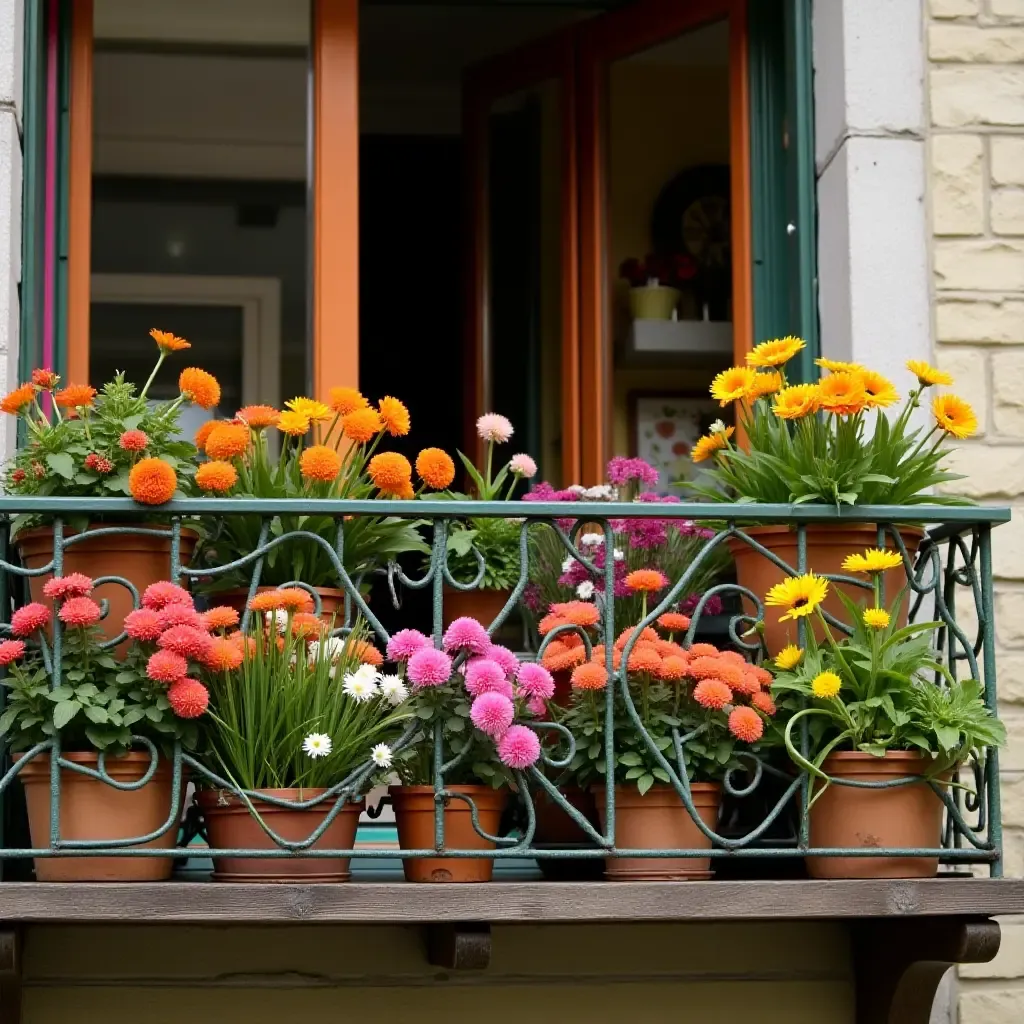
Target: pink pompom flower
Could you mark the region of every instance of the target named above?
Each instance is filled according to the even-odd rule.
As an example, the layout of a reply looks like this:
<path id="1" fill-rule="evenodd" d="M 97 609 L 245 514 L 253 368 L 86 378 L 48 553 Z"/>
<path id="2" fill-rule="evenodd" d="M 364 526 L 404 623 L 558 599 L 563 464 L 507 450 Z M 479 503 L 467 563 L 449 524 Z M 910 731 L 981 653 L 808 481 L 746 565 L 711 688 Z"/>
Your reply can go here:
<path id="1" fill-rule="evenodd" d="M 415 688 L 420 688 L 444 685 L 450 680 L 452 672 L 452 662 L 450 656 L 431 647 L 421 649 L 412 654 L 407 664 L 406 675 Z"/>
<path id="2" fill-rule="evenodd" d="M 163 630 L 176 626 L 190 626 L 194 628 L 206 630 L 206 625 L 201 615 L 192 607 L 182 604 L 168 604 L 156 613 Z"/>
<path id="3" fill-rule="evenodd" d="M 100 605 L 88 597 L 82 596 L 68 599 L 64 602 L 58 614 L 62 622 L 69 626 L 83 628 L 91 626 L 100 620 L 102 613 Z"/>
<path id="4" fill-rule="evenodd" d="M 12 640 L 8 639 L 0 642 L 0 665 L 6 666 L 23 657 L 26 649 L 25 643 L 21 640 Z"/>
<path id="5" fill-rule="evenodd" d="M 513 722 L 515 711 L 513 703 L 508 697 L 492 692 L 485 692 L 476 698 L 471 705 L 470 718 L 476 728 L 494 739 L 501 739 Z"/>
<path id="6" fill-rule="evenodd" d="M 160 581 L 147 587 L 142 598 L 142 606 L 158 611 L 171 604 L 180 604 L 193 607 L 193 600 L 190 594 L 181 587 L 168 581 Z"/>
<path id="7" fill-rule="evenodd" d="M 452 622 L 445 633 L 442 642 L 444 650 L 449 652 L 465 650 L 478 655 L 485 655 L 491 644 L 490 638 L 485 629 L 478 621 L 470 617 L 459 617 Z"/>
<path id="8" fill-rule="evenodd" d="M 506 647 L 492 643 L 484 653 L 485 657 L 499 664 L 509 679 L 515 678 L 520 666 L 520 662 L 514 653 Z"/>
<path id="9" fill-rule="evenodd" d="M 532 478 L 537 474 L 538 470 L 537 463 L 529 454 L 521 453 L 513 456 L 510 461 L 509 466 L 512 473 L 520 477 L 527 479 Z"/>
<path id="10" fill-rule="evenodd" d="M 130 638 L 141 641 L 153 641 L 158 639 L 163 631 L 159 615 L 156 611 L 149 608 L 140 608 L 132 611 L 124 618 L 124 629 Z"/>
<path id="11" fill-rule="evenodd" d="M 170 685 L 186 677 L 188 673 L 188 665 L 186 659 L 180 655 L 169 650 L 159 650 L 148 658 L 146 670 L 147 676 L 153 681 Z"/>
<path id="12" fill-rule="evenodd" d="M 62 599 L 86 596 L 92 592 L 94 584 L 92 579 L 81 573 L 73 573 L 63 577 L 53 577 L 44 585 L 43 592 L 46 597 L 52 599 Z"/>
<path id="13" fill-rule="evenodd" d="M 478 418 L 476 425 L 478 436 L 486 441 L 494 443 L 504 443 L 508 441 L 514 432 L 511 422 L 504 416 L 494 413 L 486 413 Z"/>
<path id="14" fill-rule="evenodd" d="M 506 675 L 498 663 L 487 658 L 479 657 L 470 660 L 465 669 L 465 685 L 468 692 L 475 697 L 487 692 L 502 690 L 507 683 Z"/>
<path id="15" fill-rule="evenodd" d="M 29 637 L 35 632 L 48 626 L 50 622 L 51 614 L 48 608 L 39 602 L 33 602 L 14 612 L 11 618 L 11 632 L 18 637 Z"/>
<path id="16" fill-rule="evenodd" d="M 419 650 L 432 646 L 430 639 L 421 632 L 414 629 L 403 629 L 394 634 L 388 642 L 386 650 L 387 660 L 394 662 L 406 662 Z"/>
<path id="17" fill-rule="evenodd" d="M 174 626 L 167 630 L 159 637 L 158 644 L 161 649 L 171 651 L 189 660 L 196 661 L 204 661 L 208 654 L 211 642 L 210 636 L 201 630 L 188 626 Z"/>
<path id="18" fill-rule="evenodd" d="M 498 743 L 498 755 L 502 763 L 513 769 L 524 769 L 536 763 L 541 753 L 541 746 L 537 735 L 528 727 L 521 725 L 513 725 L 507 730 Z"/>
<path id="19" fill-rule="evenodd" d="M 531 697 L 527 702 L 526 707 L 529 712 L 536 717 L 544 717 L 547 713 L 548 709 L 544 699 L 537 697 Z"/>
<path id="20" fill-rule="evenodd" d="M 555 688 L 554 680 L 550 672 L 540 664 L 534 663 L 523 663 L 520 667 L 517 676 L 517 682 L 521 691 L 529 698 L 537 698 L 541 700 L 549 700 L 554 696 Z"/>
<path id="21" fill-rule="evenodd" d="M 136 452 L 144 450 L 149 443 L 149 439 L 145 432 L 141 430 L 136 429 L 123 432 L 119 439 L 119 446 L 123 451 Z"/>
<path id="22" fill-rule="evenodd" d="M 197 718 L 206 712 L 209 702 L 209 691 L 199 680 L 184 678 L 173 684 L 168 691 L 167 697 L 173 712 L 178 718 L 189 719 Z"/>

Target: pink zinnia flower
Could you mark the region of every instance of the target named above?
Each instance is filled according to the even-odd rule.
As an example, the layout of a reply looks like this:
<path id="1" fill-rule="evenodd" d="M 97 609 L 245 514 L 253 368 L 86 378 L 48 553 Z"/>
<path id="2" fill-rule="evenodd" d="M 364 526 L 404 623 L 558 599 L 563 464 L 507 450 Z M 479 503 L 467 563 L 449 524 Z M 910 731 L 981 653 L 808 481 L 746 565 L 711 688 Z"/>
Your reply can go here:
<path id="1" fill-rule="evenodd" d="M 431 647 L 419 649 L 412 655 L 408 662 L 406 672 L 408 678 L 413 685 L 418 688 L 443 685 L 450 680 L 452 672 L 452 661 L 448 655 Z"/>
<path id="2" fill-rule="evenodd" d="M 499 664 L 509 679 L 514 678 L 519 670 L 520 662 L 514 653 L 506 647 L 492 643 L 484 653 L 485 657 Z"/>
<path id="3" fill-rule="evenodd" d="M 540 741 L 535 733 L 527 727 L 522 725 L 512 725 L 500 740 L 498 746 L 498 755 L 503 764 L 514 769 L 524 769 L 534 764 L 539 759 L 541 751 Z"/>
<path id="4" fill-rule="evenodd" d="M 403 629 L 393 635 L 388 642 L 386 650 L 387 659 L 394 662 L 407 662 L 416 651 L 432 646 L 430 639 L 421 632 L 414 629 Z"/>
<path id="5" fill-rule="evenodd" d="M 192 607 L 182 604 L 169 604 L 156 613 L 163 630 L 176 626 L 184 625 L 199 629 L 206 629 L 206 625 L 202 617 Z"/>
<path id="6" fill-rule="evenodd" d="M 82 596 L 68 599 L 63 604 L 58 614 L 62 622 L 69 626 L 76 627 L 88 627 L 98 622 L 102 614 L 100 606 L 90 598 Z"/>
<path id="7" fill-rule="evenodd" d="M 502 737 L 512 724 L 514 717 L 514 706 L 511 700 L 500 694 L 486 691 L 473 701 L 470 711 L 470 718 L 476 728 L 487 735 L 495 739 Z"/>
<path id="8" fill-rule="evenodd" d="M 547 701 L 553 697 L 555 690 L 555 684 L 550 672 L 539 663 L 524 663 L 520 666 L 517 678 L 517 682 L 522 692 L 530 698 L 539 698 Z"/>
<path id="9" fill-rule="evenodd" d="M 474 654 L 485 655 L 491 644 L 490 638 L 482 625 L 476 620 L 470 617 L 461 617 L 454 620 L 448 628 L 443 637 L 443 647 L 445 651 L 454 651 L 467 650 Z"/>
<path id="10" fill-rule="evenodd" d="M 539 697 L 531 697 L 527 702 L 526 706 L 528 711 L 533 715 L 537 717 L 542 717 L 546 715 L 547 711 L 547 706 L 545 700 Z"/>
<path id="11" fill-rule="evenodd" d="M 537 474 L 538 468 L 534 459 L 526 453 L 521 453 L 513 456 L 510 461 L 509 465 L 512 473 L 521 477 L 529 479 L 533 477 Z"/>
<path id="12" fill-rule="evenodd" d="M 207 709 L 209 702 L 209 692 L 205 686 L 197 680 L 189 678 L 184 678 L 173 684 L 168 691 L 167 697 L 172 710 L 178 718 L 189 719 L 200 717 Z"/>
<path id="13" fill-rule="evenodd" d="M 131 611 L 124 619 L 124 628 L 128 636 L 138 641 L 152 641 L 158 639 L 163 630 L 158 613 L 149 608 L 142 608 Z"/>
<path id="14" fill-rule="evenodd" d="M 43 590 L 44 596 L 51 599 L 61 599 L 86 596 L 92 592 L 94 584 L 92 579 L 82 573 L 73 573 L 63 577 L 54 577 L 45 584 Z"/>
<path id="15" fill-rule="evenodd" d="M 48 626 L 50 622 L 50 612 L 48 608 L 39 602 L 33 602 L 14 612 L 11 618 L 11 630 L 17 637 L 27 637 L 35 632 Z"/>
<path id="16" fill-rule="evenodd" d="M 478 418 L 476 425 L 478 435 L 484 440 L 490 442 L 503 443 L 507 442 L 514 432 L 511 422 L 504 416 L 494 413 L 487 413 Z"/>
<path id="17" fill-rule="evenodd" d="M 470 660 L 465 669 L 465 685 L 468 692 L 475 697 L 490 691 L 500 691 L 506 686 L 510 687 L 504 671 L 498 663 L 487 658 L 480 657 Z"/>
<path id="18" fill-rule="evenodd" d="M 193 600 L 190 594 L 181 587 L 168 581 L 161 581 L 147 586 L 142 598 L 142 606 L 158 611 L 170 604 L 180 604 L 193 607 Z"/>
<path id="19" fill-rule="evenodd" d="M 26 648 L 25 642 L 18 640 L 12 640 L 8 639 L 0 642 L 0 665 L 6 666 L 19 659 L 24 655 Z"/>
<path id="20" fill-rule="evenodd" d="M 166 684 L 173 684 L 185 678 L 188 672 L 188 664 L 184 657 L 169 650 L 158 650 L 148 660 L 146 669 L 147 675 L 153 681 Z"/>
<path id="21" fill-rule="evenodd" d="M 211 639 L 205 632 L 190 626 L 174 626 L 164 632 L 157 641 L 160 648 L 171 651 L 187 659 L 194 661 L 204 661 L 209 651 Z"/>
<path id="22" fill-rule="evenodd" d="M 134 452 L 141 451 L 145 449 L 149 443 L 149 439 L 145 432 L 141 430 L 135 429 L 126 431 L 119 437 L 119 445 L 122 450 Z"/>

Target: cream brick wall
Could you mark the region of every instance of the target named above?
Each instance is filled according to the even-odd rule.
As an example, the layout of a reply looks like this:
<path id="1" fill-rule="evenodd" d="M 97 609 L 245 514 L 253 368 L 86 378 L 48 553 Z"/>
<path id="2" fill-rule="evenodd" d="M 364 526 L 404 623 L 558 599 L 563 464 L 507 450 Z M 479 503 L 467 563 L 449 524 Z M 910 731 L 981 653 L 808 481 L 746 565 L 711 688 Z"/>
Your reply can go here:
<path id="1" fill-rule="evenodd" d="M 938 363 L 957 377 L 957 388 L 978 410 L 982 428 L 979 438 L 959 451 L 956 461 L 968 478 L 964 490 L 977 500 L 1006 502 L 1014 506 L 1015 521 L 997 531 L 995 549 L 1001 712 L 1013 736 L 1002 760 L 1007 874 L 1024 874 L 1024 0 L 924 0 L 927 59 L 929 193 L 932 235 L 933 326 Z M 960 969 L 959 1018 L 961 1024 L 1017 1024 L 1024 1019 L 1024 921 L 1005 921 L 1001 953 L 993 963 Z"/>

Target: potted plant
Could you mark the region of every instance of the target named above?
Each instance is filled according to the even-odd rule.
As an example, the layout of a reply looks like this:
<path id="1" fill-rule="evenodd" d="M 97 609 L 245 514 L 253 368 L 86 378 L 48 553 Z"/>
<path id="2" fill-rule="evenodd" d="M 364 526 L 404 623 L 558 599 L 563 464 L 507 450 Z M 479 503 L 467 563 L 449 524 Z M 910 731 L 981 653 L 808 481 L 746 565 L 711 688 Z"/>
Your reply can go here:
<path id="1" fill-rule="evenodd" d="M 710 463 L 704 475 L 710 482 L 689 487 L 710 500 L 782 504 L 816 502 L 838 507 L 865 505 L 964 504 L 962 498 L 932 493 L 935 486 L 961 478 L 941 468 L 948 451 L 942 441 L 967 438 L 977 430 L 977 419 L 969 404 L 952 394 L 936 395 L 931 404 L 931 429 L 914 425 L 927 388 L 953 383 L 949 374 L 914 360 L 906 365 L 917 381 L 899 413 L 891 420 L 887 411 L 901 400 L 894 384 L 882 375 L 857 364 L 820 359 L 815 362 L 828 373 L 812 384 L 789 384 L 785 365 L 806 346 L 801 339 L 789 337 L 761 343 L 746 356 L 748 365 L 730 368 L 715 377 L 710 392 L 724 407 L 736 402 L 745 445 L 735 444 L 732 428 L 720 423 L 692 448 L 693 461 Z M 807 561 L 822 575 L 838 574 L 847 551 L 870 547 L 877 541 L 875 524 L 807 524 Z M 755 593 L 764 593 L 783 579 L 785 572 L 740 538 L 729 541 L 740 585 Z M 751 526 L 743 531 L 795 570 L 797 566 L 797 534 L 787 526 Z M 787 641 L 785 624 L 766 623 L 768 649 L 779 650 Z M 923 534 L 919 527 L 901 528 L 900 534 L 912 559 Z M 841 586 L 835 586 L 825 611 L 841 616 Z M 894 538 L 886 546 L 896 550 Z"/>
<path id="2" fill-rule="evenodd" d="M 413 715 L 418 728 L 408 744 L 396 754 L 394 769 L 401 783 L 390 788 L 402 850 L 435 850 L 437 809 L 440 804 L 447 850 L 493 850 L 511 788 L 521 785 L 523 771 L 538 761 L 541 753 L 539 737 L 525 722 L 535 715 L 543 714 L 555 688 L 552 678 L 542 666 L 520 662 L 508 649 L 492 643 L 485 628 L 473 618 L 460 618 L 447 628 L 439 651 L 424 634 L 407 628 L 395 634 L 387 645 L 387 658 L 398 666 L 397 675 L 385 677 L 391 686 L 408 688 L 410 695 L 403 706 Z M 484 882 L 492 879 L 493 858 L 427 857 L 404 859 L 405 878 L 417 882 Z M 474 808 L 480 831 L 473 825 Z M 438 759 L 444 767 L 442 784 Z"/>
<path id="3" fill-rule="evenodd" d="M 820 618 L 823 643 L 807 630 L 807 648 L 781 651 L 772 690 L 781 702 L 796 693 L 811 704 L 793 712 L 784 726 L 785 746 L 794 763 L 809 774 L 810 846 L 818 848 L 939 848 L 945 804 L 941 794 L 952 786 L 957 769 L 973 756 L 979 759 L 1005 741 L 1005 729 L 984 704 L 982 686 L 976 680 L 956 681 L 942 662 L 934 633 L 943 623 L 934 621 L 899 627 L 895 613 L 903 594 L 886 610 L 881 601 L 881 575 L 901 565 L 900 556 L 878 548 L 848 558 L 846 570 L 867 573 L 872 579 L 874 601 L 857 604 L 840 594 L 853 633 L 838 641 L 820 613 L 827 582 L 809 575 L 817 596 L 811 601 L 812 613 Z M 927 877 L 936 874 L 938 857 L 813 857 L 806 858 L 808 872 L 815 878 Z M 806 756 L 800 750 L 797 728 L 806 723 L 811 747 Z"/>
<path id="4" fill-rule="evenodd" d="M 764 733 L 765 718 L 776 712 L 766 688 L 773 678 L 764 668 L 747 663 L 742 655 L 700 642 L 685 648 L 667 637 L 676 633 L 680 624 L 673 615 L 658 621 L 658 628 L 630 626 L 619 635 L 609 653 L 605 645 L 594 646 L 591 658 L 572 670 L 572 697 L 568 710 L 558 718 L 576 737 L 576 753 L 570 767 L 579 786 L 593 788 L 602 828 L 607 828 L 607 786 L 614 785 L 615 845 L 618 852 L 636 849 L 711 849 L 712 841 L 696 823 L 696 817 L 711 831 L 717 827 L 723 776 L 742 765 L 741 753 L 755 748 Z M 711 877 L 710 857 L 648 858 L 626 856 L 607 857 L 605 875 L 612 880 L 685 880 Z M 632 571 L 625 585 L 645 597 L 664 588 L 669 582 L 657 568 Z M 608 778 L 604 690 L 609 684 L 609 661 L 612 669 L 615 765 L 613 778 Z M 674 730 L 682 737 L 681 758 L 674 751 Z M 681 799 L 676 780 L 692 804 L 692 812 Z M 677 780 L 666 770 L 662 757 L 673 767 Z"/>
<path id="5" fill-rule="evenodd" d="M 315 614 L 309 590 L 284 587 L 258 594 L 250 603 L 251 619 L 245 630 L 235 630 L 236 610 L 220 605 L 205 613 L 204 621 L 214 632 L 202 673 L 211 693 L 210 713 L 204 724 L 199 759 L 208 774 L 198 780 L 197 798 L 212 849 L 282 849 L 274 837 L 295 845 L 316 839 L 303 850 L 351 850 L 363 804 L 360 788 L 376 767 L 390 764 L 390 741 L 404 712 L 396 712 L 396 690 L 380 686 L 377 670 L 382 655 L 356 631 L 345 638 L 334 636 Z M 215 857 L 215 879 L 236 882 L 341 882 L 349 879 L 349 860 L 343 856 L 304 857 L 298 852 L 291 857 Z"/>
<path id="6" fill-rule="evenodd" d="M 253 499 L 312 497 L 336 499 L 413 498 L 412 467 L 402 454 L 378 450 L 386 437 L 404 436 L 410 430 L 409 412 L 398 399 L 385 396 L 375 408 L 354 388 L 332 388 L 329 404 L 302 397 L 290 400 L 282 412 L 270 406 L 250 406 L 239 410 L 233 420 L 208 423 L 196 438 L 205 456 L 196 473 L 196 485 L 202 494 Z M 316 590 L 325 621 L 341 616 L 346 595 L 332 554 L 338 539 L 339 520 L 329 515 L 275 516 L 270 532 L 274 539 L 301 531 L 304 535 L 275 545 L 265 553 L 258 581 L 264 591 L 300 580 Z M 211 571 L 202 588 L 220 601 L 242 611 L 248 596 L 254 562 L 222 573 L 218 568 L 244 558 L 260 547 L 261 518 L 249 515 L 230 515 L 220 518 L 198 549 L 196 564 Z M 341 564 L 354 583 L 406 551 L 428 552 L 414 521 L 384 515 L 353 517 L 345 522 Z M 370 586 L 365 581 L 359 588 L 365 596 Z"/>
<path id="7" fill-rule="evenodd" d="M 682 294 L 676 285 L 691 280 L 696 274 L 696 265 L 690 256 L 684 255 L 672 257 L 649 254 L 645 259 L 629 258 L 620 265 L 619 276 L 630 284 L 630 306 L 633 319 L 647 319 L 672 320 Z"/>
<path id="8" fill-rule="evenodd" d="M 180 436 L 178 413 L 184 403 L 211 409 L 221 398 L 217 379 L 199 368 L 187 367 L 179 376 L 179 394 L 173 401 L 151 402 L 146 395 L 167 356 L 190 347 L 188 342 L 167 332 L 152 330 L 159 353 L 155 367 L 140 392 L 120 374 L 100 389 L 74 383 L 61 388 L 59 376 L 49 369 L 33 370 L 31 380 L 2 398 L 0 409 L 23 420 L 25 439 L 5 469 L 5 488 L 9 494 L 39 497 L 132 497 L 141 505 L 157 507 L 188 489 L 196 448 Z M 166 523 L 147 514 L 120 518 L 73 515 L 64 522 L 63 575 L 107 576 L 113 568 L 139 592 L 170 573 L 171 535 Z M 29 570 L 39 570 L 53 561 L 53 527 L 39 515 L 22 515 L 13 520 L 12 531 L 22 562 Z M 109 611 L 101 626 L 108 638 L 117 635 L 134 603 L 129 589 L 112 581 L 99 586 L 96 597 L 109 601 Z M 187 565 L 196 544 L 197 532 L 188 528 L 181 530 L 180 561 Z M 49 574 L 27 577 L 32 599 L 39 601 Z"/>
<path id="9" fill-rule="evenodd" d="M 459 618 L 474 618 L 491 624 L 503 609 L 520 577 L 520 539 L 521 521 L 494 517 L 474 517 L 467 520 L 454 520 L 449 523 L 447 541 L 447 564 L 449 573 L 463 588 L 446 586 L 443 611 L 445 628 Z M 486 444 L 483 469 L 478 469 L 462 451 L 457 453 L 471 482 L 474 493 L 470 495 L 445 488 L 439 493 L 424 493 L 423 498 L 466 501 L 472 498 L 481 501 L 510 500 L 519 482 L 532 478 L 537 472 L 536 462 L 527 454 L 517 454 L 496 470 L 494 466 L 495 446 L 508 442 L 514 431 L 511 422 L 505 417 L 495 413 L 486 413 L 477 420 L 477 434 Z M 429 486 L 421 468 L 422 453 L 417 462 L 417 470 Z"/>
<path id="10" fill-rule="evenodd" d="M 185 661 L 161 649 L 155 671 L 150 662 L 150 639 L 174 632 L 170 623 L 197 616 L 187 592 L 165 580 L 149 586 L 143 596 L 143 607 L 127 616 L 125 624 L 133 640 L 122 661 L 115 659 L 100 627 L 101 607 L 93 598 L 93 581 L 79 573 L 51 579 L 44 588 L 54 607 L 33 601 L 13 613 L 9 629 L 14 637 L 0 642 L 0 665 L 6 666 L 6 709 L 0 717 L 0 732 L 14 753 L 15 768 L 24 787 L 33 847 L 50 847 L 51 741 L 60 742 L 60 841 L 121 841 L 163 832 L 139 848 L 168 850 L 176 845 L 184 782 L 179 774 L 176 786 L 170 753 L 175 740 L 188 750 L 196 745 L 198 719 L 206 710 L 207 690 L 184 670 L 171 674 L 159 670 L 160 662 L 187 667 Z M 169 878 L 174 863 L 170 857 L 73 857 L 37 857 L 34 868 L 39 881 L 153 881 Z M 48 645 L 48 635 L 61 640 L 59 661 Z"/>

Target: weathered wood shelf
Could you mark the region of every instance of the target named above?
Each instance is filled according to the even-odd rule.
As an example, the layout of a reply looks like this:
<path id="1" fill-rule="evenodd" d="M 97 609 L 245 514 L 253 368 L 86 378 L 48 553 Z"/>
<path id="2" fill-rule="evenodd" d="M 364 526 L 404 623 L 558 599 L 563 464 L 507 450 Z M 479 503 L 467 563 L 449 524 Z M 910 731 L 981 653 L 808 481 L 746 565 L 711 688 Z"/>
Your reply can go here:
<path id="1" fill-rule="evenodd" d="M 672 883 L 604 883 L 498 882 L 480 885 L 355 882 L 335 885 L 273 884 L 262 885 L 189 882 L 121 884 L 0 883 L 0 924 L 79 922 L 226 924 L 353 923 L 409 924 L 670 921 L 701 921 L 929 918 L 984 918 L 997 915 L 1024 914 L 1024 879 L 957 879 L 814 881 L 719 881 Z"/>

